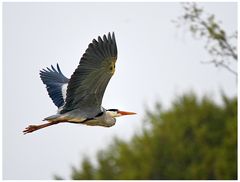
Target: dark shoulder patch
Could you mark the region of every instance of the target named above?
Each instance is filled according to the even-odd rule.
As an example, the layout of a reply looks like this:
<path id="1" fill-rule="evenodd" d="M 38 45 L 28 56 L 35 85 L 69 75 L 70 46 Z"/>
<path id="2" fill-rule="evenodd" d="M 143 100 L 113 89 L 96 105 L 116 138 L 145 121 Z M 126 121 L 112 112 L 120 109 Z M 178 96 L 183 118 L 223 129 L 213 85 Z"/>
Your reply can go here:
<path id="1" fill-rule="evenodd" d="M 98 117 L 102 116 L 103 114 L 103 112 L 98 113 L 95 117 L 95 118 Z"/>

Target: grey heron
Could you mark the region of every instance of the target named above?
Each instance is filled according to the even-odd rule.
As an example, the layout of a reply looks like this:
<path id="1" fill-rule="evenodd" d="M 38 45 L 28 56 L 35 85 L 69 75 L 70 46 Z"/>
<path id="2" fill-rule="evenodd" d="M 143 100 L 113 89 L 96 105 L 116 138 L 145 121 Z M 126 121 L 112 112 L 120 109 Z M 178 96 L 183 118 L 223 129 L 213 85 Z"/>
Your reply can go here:
<path id="1" fill-rule="evenodd" d="M 102 37 L 98 36 L 98 40 L 94 39 L 90 44 L 81 58 L 78 66 L 70 79 L 66 78 L 61 71 L 58 63 L 55 69 L 51 64 L 51 68 L 42 69 L 40 72 L 40 77 L 42 81 L 46 86 L 49 95 L 53 102 L 58 108 L 57 114 L 45 118 L 46 123 L 38 125 L 30 125 L 22 132 L 25 134 L 53 125 L 60 123 L 76 123 L 94 126 L 112 127 L 116 122 L 116 117 L 127 115 L 137 114 L 132 112 L 121 111 L 117 109 L 105 109 L 102 105 L 102 100 L 106 87 L 115 71 L 115 65 L 117 58 L 117 47 L 114 33 L 106 35 Z"/>

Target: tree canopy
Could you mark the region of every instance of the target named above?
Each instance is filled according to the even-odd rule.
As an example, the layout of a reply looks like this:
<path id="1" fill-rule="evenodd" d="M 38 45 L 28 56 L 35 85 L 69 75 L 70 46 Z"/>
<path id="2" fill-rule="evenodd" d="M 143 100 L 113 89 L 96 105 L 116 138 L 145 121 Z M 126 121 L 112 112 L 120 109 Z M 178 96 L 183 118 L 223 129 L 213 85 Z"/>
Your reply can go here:
<path id="1" fill-rule="evenodd" d="M 157 103 L 154 111 L 146 111 L 146 115 L 141 130 L 133 136 L 130 141 L 124 141 L 118 138 L 114 139 L 111 145 L 97 153 L 97 165 L 93 164 L 88 157 L 85 157 L 79 168 L 73 166 L 71 178 L 75 180 L 88 179 L 120 179 L 124 180 L 131 179 L 147 179 L 145 180 L 157 179 L 237 179 L 237 98 L 230 99 L 222 95 L 223 104 L 218 104 L 209 97 L 205 96 L 199 100 L 195 94 L 191 93 L 176 98 L 169 109 L 165 110 Z M 56 179 L 62 179 L 57 176 Z"/>

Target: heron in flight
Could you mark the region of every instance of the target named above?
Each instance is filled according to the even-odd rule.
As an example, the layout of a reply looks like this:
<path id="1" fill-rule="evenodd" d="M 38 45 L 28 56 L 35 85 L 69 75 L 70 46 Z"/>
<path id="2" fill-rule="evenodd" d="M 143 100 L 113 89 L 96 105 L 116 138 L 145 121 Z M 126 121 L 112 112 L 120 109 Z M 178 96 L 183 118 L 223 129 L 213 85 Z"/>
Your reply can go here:
<path id="1" fill-rule="evenodd" d="M 54 67 L 44 69 L 40 71 L 40 77 L 42 81 L 46 86 L 49 95 L 53 102 L 58 108 L 57 114 L 48 117 L 44 119 L 48 122 L 40 125 L 30 125 L 22 132 L 25 134 L 30 133 L 43 128 L 60 123 L 76 123 L 94 126 L 112 127 L 116 122 L 115 118 L 119 116 L 137 114 L 132 112 L 121 111 L 117 109 L 106 109 L 101 106 L 104 93 L 108 83 L 115 71 L 115 65 L 117 58 L 117 47 L 114 33 L 106 35 L 101 38 L 100 35 L 97 40 L 95 38 L 89 45 L 82 57 L 78 66 L 70 79 L 66 78 L 61 71 L 58 63 L 55 69 Z"/>

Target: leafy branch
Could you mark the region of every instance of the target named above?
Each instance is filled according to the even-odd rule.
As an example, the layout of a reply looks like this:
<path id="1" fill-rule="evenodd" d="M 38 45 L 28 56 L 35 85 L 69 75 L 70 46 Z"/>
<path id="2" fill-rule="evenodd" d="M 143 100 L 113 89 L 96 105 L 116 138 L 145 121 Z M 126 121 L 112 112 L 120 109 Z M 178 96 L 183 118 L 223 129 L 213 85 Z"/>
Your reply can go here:
<path id="1" fill-rule="evenodd" d="M 202 38 L 206 40 L 205 48 L 208 52 L 211 57 L 210 60 L 201 63 L 209 63 L 213 64 L 217 67 L 221 67 L 224 68 L 237 77 L 237 67 L 236 65 L 238 60 L 237 47 L 237 31 L 229 35 L 226 32 L 221 26 L 221 22 L 216 20 L 214 14 L 208 14 L 204 13 L 204 9 L 199 7 L 198 7 L 196 3 L 182 3 L 183 8 L 184 10 L 184 14 L 180 16 L 175 20 L 173 21 L 178 27 L 187 26 L 192 34 L 196 38 Z"/>

